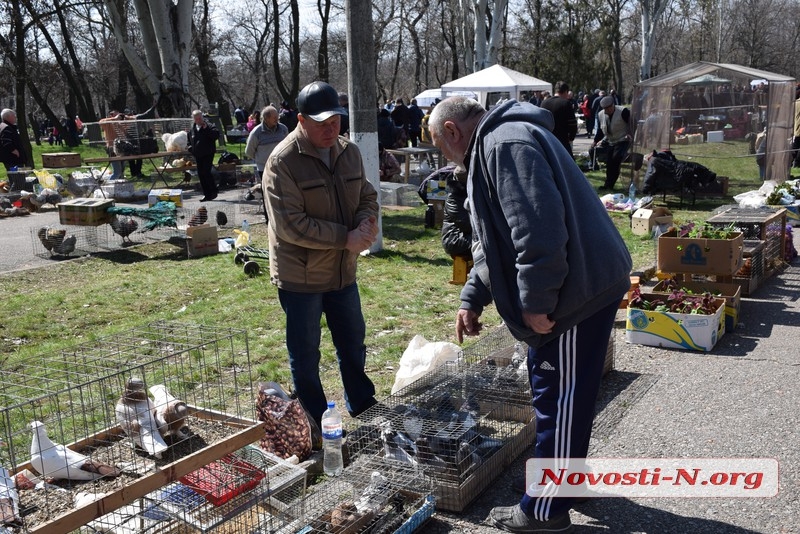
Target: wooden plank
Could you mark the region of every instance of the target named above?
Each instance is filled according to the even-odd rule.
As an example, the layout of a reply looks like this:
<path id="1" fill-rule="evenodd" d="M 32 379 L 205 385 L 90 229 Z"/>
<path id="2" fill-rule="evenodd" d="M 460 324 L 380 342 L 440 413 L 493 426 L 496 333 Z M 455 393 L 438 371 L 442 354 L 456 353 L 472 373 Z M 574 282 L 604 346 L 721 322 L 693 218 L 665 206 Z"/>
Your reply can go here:
<path id="1" fill-rule="evenodd" d="M 95 519 L 129 504 L 153 491 L 177 480 L 187 474 L 220 458 L 260 439 L 264 432 L 264 423 L 258 423 L 219 442 L 165 466 L 157 472 L 146 476 L 118 490 L 107 494 L 93 502 L 62 515 L 29 531 L 29 534 L 67 534 Z"/>

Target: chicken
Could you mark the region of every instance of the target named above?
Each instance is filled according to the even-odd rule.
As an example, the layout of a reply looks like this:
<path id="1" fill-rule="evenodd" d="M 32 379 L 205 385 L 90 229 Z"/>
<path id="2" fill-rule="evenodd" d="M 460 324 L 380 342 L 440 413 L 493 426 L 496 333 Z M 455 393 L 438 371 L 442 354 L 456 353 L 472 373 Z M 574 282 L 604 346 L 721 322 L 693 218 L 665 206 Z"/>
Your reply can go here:
<path id="1" fill-rule="evenodd" d="M 150 391 L 153 395 L 155 408 L 155 417 L 158 424 L 158 428 L 162 436 L 174 435 L 180 439 L 186 439 L 190 435 L 183 430 L 186 425 L 186 420 L 188 413 L 188 409 L 186 403 L 177 399 L 170 394 L 164 385 L 155 385 L 150 387 Z"/>
<path id="2" fill-rule="evenodd" d="M 46 479 L 95 480 L 107 476 L 118 476 L 122 471 L 117 467 L 95 461 L 88 457 L 63 445 L 53 443 L 49 438 L 43 423 L 39 421 L 33 421 L 30 425 L 33 432 L 33 438 L 31 446 L 31 467 Z"/>
<path id="3" fill-rule="evenodd" d="M 137 445 L 145 450 L 150 454 L 160 459 L 168 446 L 161 436 L 155 416 L 155 407 L 148 396 L 142 380 L 138 378 L 132 378 L 127 381 L 124 392 L 117 404 L 115 410 L 117 421 L 125 433 Z"/>
<path id="4" fill-rule="evenodd" d="M 62 243 L 66 234 L 66 229 L 57 229 L 44 226 L 37 231 L 37 235 L 45 249 L 52 253 L 54 247 Z"/>
<path id="5" fill-rule="evenodd" d="M 67 256 L 75 250 L 76 246 L 77 239 L 75 235 L 70 235 L 65 237 L 61 242 L 53 246 L 53 252 L 54 252 L 63 256 Z"/>
<path id="6" fill-rule="evenodd" d="M 114 232 L 122 237 L 123 241 L 123 244 L 127 242 L 132 242 L 128 236 L 138 229 L 138 222 L 134 219 L 130 217 L 123 217 L 115 216 L 109 224 Z"/>
<path id="7" fill-rule="evenodd" d="M 188 222 L 188 226 L 192 227 L 195 226 L 199 226 L 205 223 L 208 219 L 208 212 L 205 207 L 201 206 L 196 213 Z"/>

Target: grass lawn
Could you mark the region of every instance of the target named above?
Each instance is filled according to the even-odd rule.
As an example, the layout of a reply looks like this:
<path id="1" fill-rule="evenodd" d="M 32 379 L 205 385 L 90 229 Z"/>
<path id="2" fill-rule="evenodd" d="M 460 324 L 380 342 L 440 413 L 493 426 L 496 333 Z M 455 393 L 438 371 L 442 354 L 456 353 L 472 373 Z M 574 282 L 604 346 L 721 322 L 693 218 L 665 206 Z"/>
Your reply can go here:
<path id="1" fill-rule="evenodd" d="M 245 329 L 248 333 L 255 378 L 291 385 L 284 342 L 284 317 L 277 301 L 277 291 L 266 275 L 249 279 L 228 253 L 186 261 L 183 249 L 169 243 L 157 243 L 57 264 L 45 268 L 0 275 L 0 300 L 3 304 L 1 355 L 4 362 L 29 358 L 160 319 Z M 454 340 L 453 325 L 460 287 L 449 284 L 452 263 L 442 250 L 438 231 L 423 228 L 423 207 L 405 211 L 384 210 L 384 251 L 360 259 L 359 283 L 367 326 L 368 370 L 382 396 L 389 393 L 400 356 L 413 336 L 420 333 L 430 340 Z M 634 269 L 644 269 L 655 264 L 655 248 L 652 239 L 631 234 L 628 216 L 612 216 L 634 259 Z M 330 397 L 341 402 L 341 384 L 329 332 L 323 328 L 323 379 Z M 676 222 L 703 221 L 716 206 L 732 203 L 730 199 L 699 199 L 692 209 L 678 209 L 677 198 L 668 197 Z M 730 195 L 758 187 L 752 169 L 745 168 L 746 160 L 737 159 L 726 170 L 731 179 Z M 251 226 L 255 246 L 267 246 L 265 224 Z M 501 324 L 494 308 L 489 307 L 482 318 L 487 327 Z M 78 150 L 85 157 L 102 156 L 103 148 L 82 146 Z M 588 172 L 588 178 L 595 187 L 602 183 L 603 172 Z M 64 147 L 37 146 L 37 151 L 65 151 Z"/>

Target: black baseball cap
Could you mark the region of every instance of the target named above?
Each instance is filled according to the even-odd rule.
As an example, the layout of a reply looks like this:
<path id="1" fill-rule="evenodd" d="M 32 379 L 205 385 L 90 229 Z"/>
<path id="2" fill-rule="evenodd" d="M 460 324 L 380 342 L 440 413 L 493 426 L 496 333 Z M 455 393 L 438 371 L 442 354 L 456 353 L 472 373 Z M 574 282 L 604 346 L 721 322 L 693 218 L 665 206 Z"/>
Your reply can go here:
<path id="1" fill-rule="evenodd" d="M 339 97 L 338 93 L 332 86 L 325 82 L 319 81 L 315 81 L 305 86 L 300 92 L 297 98 L 297 108 L 300 114 L 317 122 L 323 121 L 334 115 L 346 115 L 347 111 L 339 104 Z"/>

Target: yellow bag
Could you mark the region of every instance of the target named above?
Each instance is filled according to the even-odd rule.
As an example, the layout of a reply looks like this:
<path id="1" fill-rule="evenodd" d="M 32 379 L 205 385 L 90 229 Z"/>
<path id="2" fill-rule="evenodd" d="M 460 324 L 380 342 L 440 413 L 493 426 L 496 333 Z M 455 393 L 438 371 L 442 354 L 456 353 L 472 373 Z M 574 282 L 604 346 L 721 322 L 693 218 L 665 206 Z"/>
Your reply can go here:
<path id="1" fill-rule="evenodd" d="M 44 188 L 56 190 L 57 188 L 57 181 L 54 175 L 53 175 L 47 171 L 41 170 L 33 170 L 38 179 L 40 185 Z"/>

